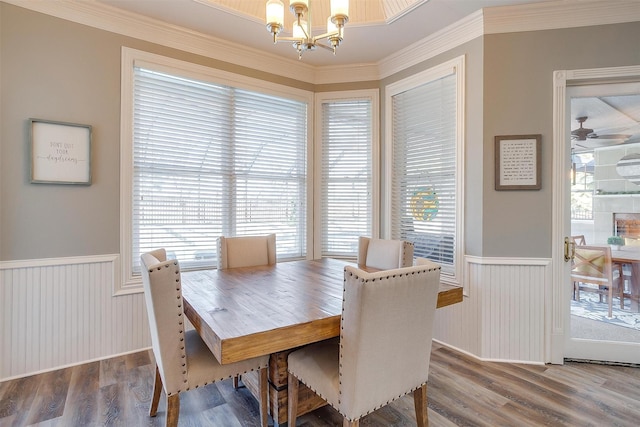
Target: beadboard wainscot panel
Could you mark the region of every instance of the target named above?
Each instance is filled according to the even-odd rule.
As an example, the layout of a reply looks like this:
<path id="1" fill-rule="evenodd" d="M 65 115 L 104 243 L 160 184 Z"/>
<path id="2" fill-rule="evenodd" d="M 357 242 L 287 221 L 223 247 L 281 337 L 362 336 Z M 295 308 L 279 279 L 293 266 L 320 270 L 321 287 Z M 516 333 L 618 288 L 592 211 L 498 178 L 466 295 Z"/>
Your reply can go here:
<path id="1" fill-rule="evenodd" d="M 551 259 L 484 258 L 467 256 L 465 260 L 465 296 L 463 302 L 437 310 L 434 335 L 436 341 L 484 360 L 541 364 L 545 363 L 545 349 L 548 345 L 549 313 L 545 308 L 545 302 L 549 298 L 551 286 Z"/>
<path id="2" fill-rule="evenodd" d="M 1 262 L 0 270 L 0 381 L 136 351 L 150 347 L 150 336 L 143 292 L 113 296 L 114 281 L 119 279 L 119 255 L 101 255 L 95 256 Z"/>

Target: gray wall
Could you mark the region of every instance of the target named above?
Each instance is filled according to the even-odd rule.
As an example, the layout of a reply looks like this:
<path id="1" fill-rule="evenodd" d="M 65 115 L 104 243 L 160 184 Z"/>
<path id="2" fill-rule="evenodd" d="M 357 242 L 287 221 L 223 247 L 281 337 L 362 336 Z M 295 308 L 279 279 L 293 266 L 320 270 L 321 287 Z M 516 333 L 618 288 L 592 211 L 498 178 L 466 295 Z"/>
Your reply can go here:
<path id="1" fill-rule="evenodd" d="M 0 118 L 0 261 L 119 253 L 119 191 L 120 59 L 122 45 L 304 89 L 319 91 L 373 87 L 370 82 L 315 87 L 305 83 L 190 54 L 36 13 L 0 2 Z M 551 257 L 551 163 L 554 149 L 552 145 L 552 74 L 554 70 L 640 64 L 640 22 L 574 29 L 491 35 L 482 37 L 381 81 L 379 87 L 462 54 L 466 55 L 467 66 L 465 224 L 466 254 L 481 256 Z M 29 184 L 29 153 L 27 141 L 27 121 L 29 117 L 93 125 L 92 183 L 91 187 Z M 493 183 L 494 135 L 542 133 L 543 155 L 542 191 L 495 192 Z"/>
<path id="2" fill-rule="evenodd" d="M 481 256 L 551 257 L 552 161 L 554 153 L 563 147 L 553 147 L 553 71 L 561 70 L 640 65 L 640 22 L 632 23 L 557 30 L 489 35 L 485 36 L 484 56 L 484 165 L 484 187 L 482 225 L 484 235 Z M 542 134 L 542 189 L 538 191 L 494 191 L 494 135 Z"/>
<path id="3" fill-rule="evenodd" d="M 120 62 L 122 45 L 311 91 L 313 85 L 175 50 L 30 11 L 0 2 L 0 86 L 1 91 L 0 174 L 0 261 L 119 253 Z M 29 175 L 30 165 L 27 120 L 32 118 L 93 125 L 92 186 L 31 184 Z"/>
<path id="4" fill-rule="evenodd" d="M 2 103 L 1 110 L 2 174 L 0 260 L 112 253 L 118 253 L 118 213 L 119 69 L 119 49 L 115 36 L 1 4 Z M 93 125 L 92 169 L 94 184 L 90 187 L 51 185 L 33 185 L 29 183 L 28 117 Z"/>

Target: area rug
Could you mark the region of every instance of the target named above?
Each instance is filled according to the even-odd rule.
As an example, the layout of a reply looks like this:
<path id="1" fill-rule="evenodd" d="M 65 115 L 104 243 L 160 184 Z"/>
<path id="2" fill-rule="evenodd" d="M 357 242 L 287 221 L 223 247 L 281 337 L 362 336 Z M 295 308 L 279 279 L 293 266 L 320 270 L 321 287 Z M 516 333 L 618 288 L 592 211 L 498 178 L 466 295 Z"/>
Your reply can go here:
<path id="1" fill-rule="evenodd" d="M 640 331 L 640 313 L 630 311 L 630 301 L 625 298 L 625 309 L 620 309 L 619 298 L 614 298 L 611 318 L 608 317 L 608 304 L 603 297 L 603 302 L 599 302 L 599 295 L 594 293 L 581 292 L 580 297 L 580 302 L 573 300 L 571 302 L 571 314 L 585 318 L 604 322 L 633 329 Z"/>

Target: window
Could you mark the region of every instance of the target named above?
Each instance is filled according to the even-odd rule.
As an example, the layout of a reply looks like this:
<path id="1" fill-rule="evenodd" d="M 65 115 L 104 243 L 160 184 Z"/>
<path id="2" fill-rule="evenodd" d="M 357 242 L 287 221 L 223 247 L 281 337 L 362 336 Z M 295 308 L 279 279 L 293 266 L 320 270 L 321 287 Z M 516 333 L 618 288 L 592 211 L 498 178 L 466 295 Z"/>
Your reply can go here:
<path id="1" fill-rule="evenodd" d="M 318 139 L 321 163 L 321 200 L 320 204 L 321 216 L 320 226 L 321 256 L 357 257 L 359 236 L 371 236 L 374 230 L 374 213 L 378 209 L 373 207 L 378 205 L 374 190 L 374 166 L 377 162 L 377 129 L 374 118 L 378 118 L 377 107 L 377 90 L 334 93 L 325 93 L 318 96 L 316 106 L 317 122 L 321 124 L 321 134 Z"/>
<path id="2" fill-rule="evenodd" d="M 571 220 L 593 220 L 593 195 L 595 186 L 594 175 L 594 168 L 595 164 L 593 152 L 588 152 L 576 153 L 572 152 L 571 193 Z"/>
<path id="3" fill-rule="evenodd" d="M 388 154 L 390 172 L 389 229 L 392 238 L 408 240 L 414 242 L 414 256 L 428 258 L 442 265 L 443 281 L 459 282 L 461 275 L 461 215 L 463 159 L 462 138 L 463 87 L 464 65 L 463 57 L 450 62 L 389 86 L 387 90 L 388 131 L 387 141 L 391 141 Z"/>
<path id="4" fill-rule="evenodd" d="M 310 97 L 270 91 L 261 83 L 259 88 L 204 73 L 194 65 L 147 54 L 153 61 L 137 59 L 141 52 L 127 51 L 131 90 L 131 125 L 130 147 L 123 147 L 123 156 L 130 152 L 132 169 L 123 175 L 123 210 L 130 212 L 124 223 L 123 261 L 129 265 L 125 270 L 129 285 L 138 282 L 140 253 L 164 246 L 170 255 L 179 259 L 183 269 L 214 267 L 216 263 L 216 238 L 221 235 L 241 235 L 277 233 L 278 259 L 305 257 L 307 252 L 307 146 Z"/>

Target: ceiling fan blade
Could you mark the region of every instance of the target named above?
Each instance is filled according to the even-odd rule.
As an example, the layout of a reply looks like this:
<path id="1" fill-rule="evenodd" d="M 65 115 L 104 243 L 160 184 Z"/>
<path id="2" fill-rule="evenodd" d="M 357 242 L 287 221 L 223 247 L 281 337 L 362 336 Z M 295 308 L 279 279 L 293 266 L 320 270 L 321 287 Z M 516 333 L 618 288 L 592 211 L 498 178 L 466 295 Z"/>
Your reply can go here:
<path id="1" fill-rule="evenodd" d="M 627 134 L 605 134 L 599 135 L 601 134 L 592 133 L 587 136 L 587 138 L 594 139 L 604 139 L 621 140 L 625 140 L 631 137 L 631 135 Z"/>

